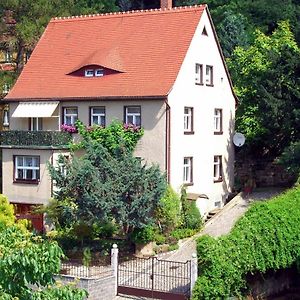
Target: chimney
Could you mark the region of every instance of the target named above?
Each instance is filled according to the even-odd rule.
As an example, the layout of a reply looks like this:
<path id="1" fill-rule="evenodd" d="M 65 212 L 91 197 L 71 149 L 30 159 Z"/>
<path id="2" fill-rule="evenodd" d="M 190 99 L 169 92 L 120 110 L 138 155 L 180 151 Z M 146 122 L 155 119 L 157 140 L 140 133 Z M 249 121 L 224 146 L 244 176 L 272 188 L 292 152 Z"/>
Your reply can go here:
<path id="1" fill-rule="evenodd" d="M 160 0 L 161 5 L 161 9 L 168 9 L 172 8 L 172 0 Z"/>

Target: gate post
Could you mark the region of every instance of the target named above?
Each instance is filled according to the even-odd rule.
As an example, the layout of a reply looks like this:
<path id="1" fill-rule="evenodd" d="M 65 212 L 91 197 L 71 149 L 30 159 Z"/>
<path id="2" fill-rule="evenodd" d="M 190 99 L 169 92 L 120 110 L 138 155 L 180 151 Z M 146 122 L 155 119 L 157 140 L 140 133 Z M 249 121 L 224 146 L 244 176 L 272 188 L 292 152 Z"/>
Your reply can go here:
<path id="1" fill-rule="evenodd" d="M 195 253 L 192 254 L 191 265 L 191 274 L 190 291 L 190 295 L 192 295 L 192 292 L 198 276 L 198 265 L 197 254 Z"/>
<path id="2" fill-rule="evenodd" d="M 111 251 L 111 265 L 113 273 L 115 280 L 115 295 L 117 295 L 118 276 L 118 248 L 117 244 L 113 244 Z"/>

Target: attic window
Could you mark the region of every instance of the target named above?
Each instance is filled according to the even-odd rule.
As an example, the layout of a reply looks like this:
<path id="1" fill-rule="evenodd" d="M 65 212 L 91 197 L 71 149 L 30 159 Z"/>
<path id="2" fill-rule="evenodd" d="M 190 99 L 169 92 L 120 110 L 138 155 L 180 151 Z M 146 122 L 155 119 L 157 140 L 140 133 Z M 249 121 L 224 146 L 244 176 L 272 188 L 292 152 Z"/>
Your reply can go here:
<path id="1" fill-rule="evenodd" d="M 85 77 L 93 77 L 94 75 L 94 70 L 90 69 L 86 69 L 88 70 L 85 70 Z"/>
<path id="2" fill-rule="evenodd" d="M 205 25 L 202 32 L 202 35 L 208 36 L 208 35 Z"/>
<path id="3" fill-rule="evenodd" d="M 96 69 L 95 72 L 95 76 L 98 77 L 104 76 L 104 70 L 102 69 Z"/>

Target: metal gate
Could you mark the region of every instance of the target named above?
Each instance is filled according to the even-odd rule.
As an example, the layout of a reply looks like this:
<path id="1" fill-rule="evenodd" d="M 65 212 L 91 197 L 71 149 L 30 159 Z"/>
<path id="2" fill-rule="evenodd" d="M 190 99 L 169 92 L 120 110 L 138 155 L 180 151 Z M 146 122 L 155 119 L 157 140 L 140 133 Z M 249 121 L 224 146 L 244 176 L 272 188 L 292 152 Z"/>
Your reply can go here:
<path id="1" fill-rule="evenodd" d="M 132 295 L 159 299 L 184 300 L 189 298 L 190 294 L 191 276 L 191 261 L 183 262 L 160 260 L 155 257 L 149 258 L 139 258 L 118 265 L 118 285 L 117 290 L 118 294 Z"/>

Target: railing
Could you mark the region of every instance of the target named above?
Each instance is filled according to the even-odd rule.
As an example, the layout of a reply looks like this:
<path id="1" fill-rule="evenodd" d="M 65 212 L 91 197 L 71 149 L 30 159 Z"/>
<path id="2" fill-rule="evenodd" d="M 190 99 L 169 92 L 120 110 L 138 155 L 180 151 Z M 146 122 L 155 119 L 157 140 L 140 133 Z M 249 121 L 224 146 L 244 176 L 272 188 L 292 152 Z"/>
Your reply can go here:
<path id="1" fill-rule="evenodd" d="M 61 146 L 67 147 L 70 143 L 72 141 L 72 137 L 70 133 L 58 131 L 25 131 L 12 130 L 8 131 L 0 131 L 0 146 L 40 146 L 63 147 Z"/>
<path id="2" fill-rule="evenodd" d="M 60 274 L 63 275 L 68 275 L 74 277 L 83 278 L 102 277 L 106 275 L 112 275 L 112 270 L 111 265 L 103 265 L 98 261 L 91 261 L 88 266 L 84 266 L 82 262 L 82 260 L 75 260 L 73 259 L 69 261 L 63 261 L 61 264 L 61 269 Z"/>

